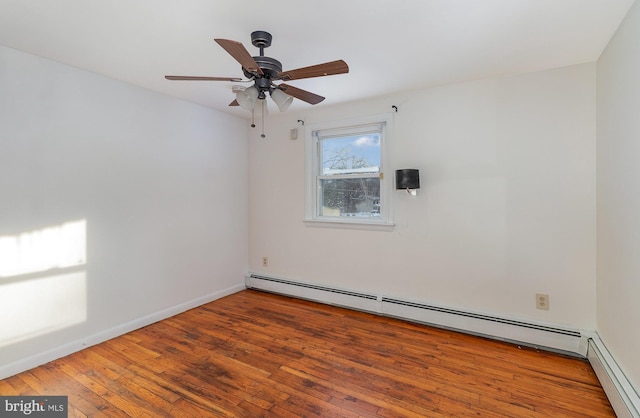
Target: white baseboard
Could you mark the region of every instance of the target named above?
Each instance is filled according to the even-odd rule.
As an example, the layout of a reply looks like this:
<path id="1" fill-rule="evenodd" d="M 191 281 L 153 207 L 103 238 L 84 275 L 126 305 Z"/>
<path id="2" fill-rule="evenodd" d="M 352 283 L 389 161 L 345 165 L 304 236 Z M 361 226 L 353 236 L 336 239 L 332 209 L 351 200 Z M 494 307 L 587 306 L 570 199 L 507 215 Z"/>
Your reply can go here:
<path id="1" fill-rule="evenodd" d="M 194 308 L 240 291 L 245 289 L 245 285 L 240 284 L 186 302 L 151 314 L 145 316 L 86 337 L 14 362 L 0 366 L 0 379 L 3 379 L 81 350 L 135 330 Z"/>
<path id="2" fill-rule="evenodd" d="M 640 418 L 640 397 L 628 380 L 603 342 L 597 333 L 593 332 L 590 336 L 587 357 L 591 364 L 616 414 L 620 418 Z"/>

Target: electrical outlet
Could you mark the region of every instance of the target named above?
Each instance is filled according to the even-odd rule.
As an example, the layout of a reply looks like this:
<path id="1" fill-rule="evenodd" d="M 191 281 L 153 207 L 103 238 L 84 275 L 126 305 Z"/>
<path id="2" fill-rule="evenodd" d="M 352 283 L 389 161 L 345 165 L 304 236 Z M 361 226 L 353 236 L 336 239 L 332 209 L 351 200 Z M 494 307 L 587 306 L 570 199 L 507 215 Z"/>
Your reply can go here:
<path id="1" fill-rule="evenodd" d="M 547 294 L 536 294 L 536 308 L 538 309 L 545 310 L 549 310 L 549 295 Z"/>
<path id="2" fill-rule="evenodd" d="M 262 267 L 268 267 L 268 257 L 264 256 L 262 258 Z"/>

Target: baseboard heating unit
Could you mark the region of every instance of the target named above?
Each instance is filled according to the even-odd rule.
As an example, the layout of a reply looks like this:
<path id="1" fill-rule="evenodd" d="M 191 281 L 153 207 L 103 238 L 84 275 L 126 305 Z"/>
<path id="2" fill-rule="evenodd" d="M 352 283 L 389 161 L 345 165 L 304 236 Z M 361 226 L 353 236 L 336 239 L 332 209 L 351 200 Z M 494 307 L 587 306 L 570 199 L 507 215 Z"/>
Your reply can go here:
<path id="1" fill-rule="evenodd" d="M 580 331 L 542 324 L 538 324 L 456 309 L 400 299 L 376 294 L 317 285 L 281 278 L 252 274 L 245 278 L 245 284 L 247 288 L 262 290 L 348 308 L 360 310 L 425 324 L 483 336 L 495 339 L 586 357 L 587 351 L 587 338 L 583 337 Z"/>
<path id="2" fill-rule="evenodd" d="M 626 378 L 595 331 L 568 329 L 552 325 L 512 319 L 413 301 L 404 300 L 388 296 L 312 284 L 281 278 L 251 274 L 244 279 L 246 287 L 348 308 L 355 309 L 467 333 L 587 358 L 594 369 L 618 417 L 640 418 L 640 397 Z"/>
<path id="3" fill-rule="evenodd" d="M 252 274 L 245 278 L 245 284 L 247 288 L 252 288 L 315 301 L 323 303 L 372 312 L 379 312 L 379 299 L 376 295 L 346 290 L 333 288 L 288 280 L 279 278 L 263 276 Z"/>
<path id="4" fill-rule="evenodd" d="M 640 396 L 632 386 L 622 371 L 597 333 L 593 332 L 590 336 L 588 346 L 588 352 L 587 357 L 593 368 L 618 418 L 640 418 Z"/>

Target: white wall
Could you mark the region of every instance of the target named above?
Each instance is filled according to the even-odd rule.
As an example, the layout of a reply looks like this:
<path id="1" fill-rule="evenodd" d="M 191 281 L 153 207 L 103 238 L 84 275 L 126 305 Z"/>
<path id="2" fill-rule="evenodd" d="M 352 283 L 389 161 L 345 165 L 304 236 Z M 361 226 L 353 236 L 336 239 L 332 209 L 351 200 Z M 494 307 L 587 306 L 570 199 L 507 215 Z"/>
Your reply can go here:
<path id="1" fill-rule="evenodd" d="M 272 112 L 266 124 L 267 139 L 257 138 L 250 141 L 250 266 L 251 272 L 355 290 L 363 290 L 482 312 L 591 329 L 595 328 L 595 63 L 511 77 L 468 82 L 336 107 L 309 108 L 306 112 L 278 115 Z M 307 227 L 304 223 L 304 140 L 288 140 L 291 128 L 303 129 L 296 119 L 311 123 L 391 111 L 396 104 L 392 168 L 420 168 L 422 187 L 415 199 L 402 192 L 394 192 L 396 226 L 392 232 Z M 535 309 L 535 293 L 550 294 L 550 311 Z M 261 256 L 269 256 L 269 267 L 261 267 Z M 394 178 L 389 169 L 387 178 Z"/>
<path id="2" fill-rule="evenodd" d="M 597 109 L 598 113 L 597 150 L 598 193 L 597 200 L 598 243 L 597 322 L 599 334 L 635 388 L 640 388 L 640 362 L 638 358 L 640 346 L 640 251 L 640 58 L 638 43 L 640 36 L 640 5 L 636 2 L 598 61 Z"/>
<path id="3" fill-rule="evenodd" d="M 0 307 L 0 319 L 25 326 L 23 334 L 5 335 L 0 344 L 0 369 L 12 371 L 11 364 L 33 366 L 28 359 L 43 358 L 61 348 L 73 349 L 78 342 L 120 330 L 199 301 L 215 298 L 242 288 L 248 255 L 247 196 L 247 128 L 244 120 L 10 49 L 0 48 L 0 237 L 9 237 L 74 220 L 86 220 L 87 264 L 73 268 L 0 278 L 0 296 L 11 293 L 25 298 Z M 68 324 L 45 324 L 47 314 L 70 317 Z M 51 311 L 38 307 L 53 300 Z M 55 294 L 40 294 L 44 288 Z"/>

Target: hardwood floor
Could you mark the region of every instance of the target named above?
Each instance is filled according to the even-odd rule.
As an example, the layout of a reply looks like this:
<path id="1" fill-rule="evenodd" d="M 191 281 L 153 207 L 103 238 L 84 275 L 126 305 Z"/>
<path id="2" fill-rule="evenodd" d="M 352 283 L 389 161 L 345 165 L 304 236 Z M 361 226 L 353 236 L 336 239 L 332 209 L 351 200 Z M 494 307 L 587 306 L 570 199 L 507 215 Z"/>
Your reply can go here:
<path id="1" fill-rule="evenodd" d="M 220 416 L 247 417 L 581 417 L 615 417 L 614 413 L 588 362 L 578 359 L 378 316 L 250 290 L 246 290 L 1 381 L 0 395 L 69 395 L 69 417 L 197 417 Z"/>

